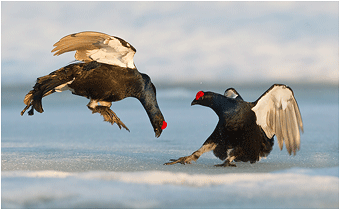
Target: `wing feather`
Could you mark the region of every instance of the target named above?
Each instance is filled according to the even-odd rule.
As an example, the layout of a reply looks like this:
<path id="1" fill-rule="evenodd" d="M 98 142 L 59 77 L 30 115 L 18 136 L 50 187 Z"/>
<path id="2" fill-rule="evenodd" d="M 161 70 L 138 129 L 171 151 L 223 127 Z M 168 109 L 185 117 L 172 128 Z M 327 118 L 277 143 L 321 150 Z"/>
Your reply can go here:
<path id="1" fill-rule="evenodd" d="M 263 130 L 266 134 L 269 139 L 276 135 L 279 147 L 282 151 L 283 141 L 289 154 L 293 153 L 295 156 L 296 151 L 300 149 L 300 132 L 303 132 L 303 125 L 301 115 L 296 101 L 294 97 L 293 91 L 288 87 L 284 85 L 279 85 L 275 84 L 270 88 L 254 103 L 256 105 L 251 109 L 255 112 L 257 119 L 257 123 Z"/>
<path id="2" fill-rule="evenodd" d="M 280 124 L 282 129 L 283 137 L 284 142 L 287 150 L 289 154 L 290 153 L 291 155 L 291 149 L 290 149 L 291 147 L 289 139 L 289 136 L 287 123 L 288 119 L 284 117 L 286 116 L 286 110 L 281 109 L 280 112 L 280 120 L 281 118 Z"/>
<path id="3" fill-rule="evenodd" d="M 268 113 L 267 111 L 267 123 L 269 128 L 271 129 L 268 129 L 272 131 L 274 126 L 274 119 L 275 115 L 274 114 L 274 110 L 271 109 L 271 111 L 270 109 Z M 273 135 L 273 133 L 269 134 L 272 135 Z"/>
<path id="4" fill-rule="evenodd" d="M 295 145 L 293 148 L 296 148 L 298 151 L 300 147 L 300 133 L 298 127 L 299 129 L 298 121 L 297 123 L 297 118 L 293 116 L 297 114 L 296 113 L 294 106 L 291 107 L 292 110 L 290 111 L 291 117 L 291 121 L 292 127 L 291 125 L 292 130 L 292 134 L 294 138 L 295 136 L 296 141 L 294 141 Z M 294 154 L 296 154 L 296 150 L 293 150 Z"/>
<path id="5" fill-rule="evenodd" d="M 296 143 L 294 135 L 293 137 L 293 132 L 294 128 L 292 122 L 291 113 L 289 109 L 289 107 L 288 105 L 286 111 L 285 109 L 285 114 L 287 118 L 286 123 L 287 127 L 285 128 L 287 129 L 286 131 L 288 136 L 287 141 L 289 141 L 289 146 L 287 150 L 289 153 L 290 155 L 292 151 L 293 151 L 295 155 L 297 147 Z"/>
<path id="6" fill-rule="evenodd" d="M 268 131 L 269 134 L 266 133 L 269 138 L 270 138 L 275 135 L 276 133 L 278 144 L 279 142 L 279 147 L 281 151 L 283 147 L 283 134 L 281 128 L 277 126 L 277 128 L 275 125 L 280 125 L 281 121 L 280 120 L 280 110 L 275 110 L 275 123 L 273 126 L 273 130 L 274 132 L 269 133 L 272 130 L 268 129 Z M 271 137 L 269 137 L 270 135 Z"/>
<path id="7" fill-rule="evenodd" d="M 225 91 L 224 95 L 225 97 L 232 98 L 234 99 L 243 101 L 243 99 L 237 91 L 233 88 L 229 88 Z"/>
<path id="8" fill-rule="evenodd" d="M 88 62 L 95 61 L 124 67 L 135 68 L 133 60 L 134 55 L 136 51 L 134 47 L 122 39 L 117 37 L 111 36 L 103 33 L 87 31 L 68 35 L 62 38 L 56 43 L 53 45 L 54 49 L 50 52 L 54 52 L 54 55 L 59 55 L 68 52 L 72 51 L 76 51 L 75 58 L 80 61 Z"/>

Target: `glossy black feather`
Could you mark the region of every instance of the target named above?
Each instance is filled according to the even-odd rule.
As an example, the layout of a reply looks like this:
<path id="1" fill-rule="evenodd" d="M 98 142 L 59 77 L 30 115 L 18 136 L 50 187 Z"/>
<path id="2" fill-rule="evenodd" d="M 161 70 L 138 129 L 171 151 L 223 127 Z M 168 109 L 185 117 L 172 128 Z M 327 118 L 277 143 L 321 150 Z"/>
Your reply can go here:
<path id="1" fill-rule="evenodd" d="M 233 153 L 236 157 L 235 161 L 249 161 L 253 163 L 259 160 L 259 157 L 267 155 L 272 149 L 273 139 L 268 139 L 262 130 L 261 127 L 256 124 L 256 115 L 251 109 L 254 104 L 246 102 L 239 98 L 231 98 L 212 92 L 204 92 L 204 96 L 197 100 L 195 99 L 192 104 L 197 104 L 209 107 L 215 111 L 219 118 L 218 124 L 213 132 L 209 137 L 204 144 L 208 144 L 212 143 L 216 144 L 216 148 L 213 151 L 215 155 L 222 160 L 225 160 L 228 156 L 227 150 L 234 149 Z"/>
<path id="2" fill-rule="evenodd" d="M 267 91 L 255 102 L 248 102 L 244 101 L 237 91 L 232 88 L 227 89 L 223 95 L 211 92 L 207 92 L 199 91 L 191 104 L 194 105 L 200 105 L 209 107 L 215 111 L 219 118 L 218 124 L 213 132 L 199 149 L 194 152 L 190 155 L 176 159 L 172 159 L 164 165 L 170 165 L 178 163 L 185 164 L 189 164 L 193 161 L 196 161 L 200 156 L 206 152 L 213 151 L 215 155 L 222 160 L 225 160 L 223 164 L 219 164 L 215 166 L 236 166 L 232 161 L 241 161 L 254 163 L 262 157 L 266 157 L 271 151 L 274 143 L 274 135 L 277 135 L 279 146 L 281 150 L 284 141 L 289 155 L 293 152 L 294 156 L 300 145 L 300 132 L 303 132 L 303 125 L 300 112 L 292 90 L 288 87 L 284 85 L 275 84 Z"/>
<path id="3" fill-rule="evenodd" d="M 73 94 L 89 98 L 94 101 L 109 103 L 121 100 L 128 97 L 133 97 L 138 99 L 146 110 L 157 137 L 161 134 L 164 122 L 164 118 L 158 106 L 156 98 L 156 90 L 148 75 L 140 73 L 137 69 L 116 66 L 108 64 L 100 63 L 94 61 L 87 63 L 79 63 L 71 64 L 49 74 L 49 75 L 38 78 L 33 90 L 27 94 L 24 101 L 27 106 L 22 112 L 21 115 L 31 106 L 33 107 L 28 114 L 33 115 L 33 109 L 41 113 L 43 110 L 41 102 L 42 98 L 58 90 L 58 87 L 65 85 L 71 90 Z M 105 113 L 87 105 L 90 109 L 101 114 Z M 109 107 L 99 106 L 109 111 Z"/>

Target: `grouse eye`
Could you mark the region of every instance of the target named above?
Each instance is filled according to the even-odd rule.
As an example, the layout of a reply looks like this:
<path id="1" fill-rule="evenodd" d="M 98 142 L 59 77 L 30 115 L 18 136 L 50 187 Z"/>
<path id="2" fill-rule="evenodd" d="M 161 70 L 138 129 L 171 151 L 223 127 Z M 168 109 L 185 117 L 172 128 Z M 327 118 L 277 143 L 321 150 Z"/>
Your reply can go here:
<path id="1" fill-rule="evenodd" d="M 196 100 L 197 100 L 203 96 L 204 94 L 204 92 L 203 91 L 199 91 L 196 95 Z"/>

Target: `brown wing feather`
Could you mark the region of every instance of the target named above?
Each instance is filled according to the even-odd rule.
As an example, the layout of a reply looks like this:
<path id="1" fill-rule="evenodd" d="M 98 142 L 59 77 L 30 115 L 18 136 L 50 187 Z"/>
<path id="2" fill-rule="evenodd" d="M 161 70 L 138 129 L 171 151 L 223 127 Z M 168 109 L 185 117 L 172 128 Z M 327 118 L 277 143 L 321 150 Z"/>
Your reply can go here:
<path id="1" fill-rule="evenodd" d="M 117 65 L 123 67 L 135 68 L 133 57 L 136 51 L 134 47 L 122 39 L 102 33 L 98 32 L 89 32 L 87 31 L 68 35 L 60 39 L 58 42 L 54 44 L 54 49 L 50 52 L 54 52 L 54 55 L 59 55 L 68 52 L 72 51 L 76 51 L 75 58 L 80 61 L 88 62 L 95 61 L 99 62 L 113 65 Z"/>
<path id="2" fill-rule="evenodd" d="M 68 35 L 59 40 L 59 41 L 52 46 L 56 47 L 50 52 L 55 52 L 54 55 L 58 55 L 62 54 L 66 52 L 74 51 L 76 50 L 77 51 L 75 56 L 77 60 L 92 61 L 86 55 L 86 51 L 89 50 L 99 49 L 100 47 L 101 46 L 95 44 L 97 43 L 104 42 L 104 40 L 110 38 L 110 36 L 106 34 L 97 32 L 82 32 L 74 34 Z"/>

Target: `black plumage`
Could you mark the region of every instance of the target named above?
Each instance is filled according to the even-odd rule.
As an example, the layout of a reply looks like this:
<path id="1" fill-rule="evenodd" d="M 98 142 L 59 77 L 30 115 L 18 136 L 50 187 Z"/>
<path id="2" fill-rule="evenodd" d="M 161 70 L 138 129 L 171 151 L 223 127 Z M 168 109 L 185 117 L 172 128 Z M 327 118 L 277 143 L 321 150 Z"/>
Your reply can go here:
<path id="1" fill-rule="evenodd" d="M 116 63 L 108 63 L 102 62 L 99 58 L 98 62 L 87 56 L 87 60 L 82 60 L 86 63 L 77 63 L 71 64 L 53 72 L 48 75 L 38 78 L 36 83 L 32 90 L 25 96 L 24 103 L 27 105 L 21 113 L 22 116 L 26 110 L 30 108 L 29 115 L 33 115 L 35 110 L 41 113 L 43 112 L 42 103 L 42 98 L 57 91 L 71 90 L 73 94 L 85 97 L 91 100 L 87 106 L 94 113 L 99 113 L 104 116 L 104 120 L 112 124 L 116 123 L 120 128 L 123 127 L 127 130 L 129 130 L 126 126 L 110 108 L 112 102 L 119 101 L 128 97 L 133 97 L 138 99 L 146 110 L 155 133 L 158 138 L 167 125 L 157 103 L 156 96 L 156 89 L 148 75 L 139 72 L 134 66 L 133 62 L 128 58 L 126 62 L 120 58 L 124 62 Z M 104 38 L 115 41 L 115 44 L 133 55 L 135 50 L 131 45 L 119 38 L 106 35 Z M 102 36 L 102 33 L 92 32 L 89 35 L 94 35 Z M 78 44 L 79 50 L 83 50 L 85 46 Z M 84 38 L 82 31 L 82 40 Z M 69 36 L 73 38 L 74 34 Z M 77 50 L 72 47 L 71 50 Z M 95 39 L 95 44 L 98 44 Z"/>
<path id="2" fill-rule="evenodd" d="M 219 118 L 218 124 L 213 132 L 204 143 L 202 147 L 190 155 L 176 159 L 171 159 L 172 162 L 164 164 L 171 165 L 177 163 L 186 164 L 196 160 L 204 153 L 213 150 L 214 155 L 225 162 L 215 166 L 236 166 L 232 161 L 240 161 L 254 163 L 262 157 L 266 157 L 271 151 L 274 143 L 274 135 L 276 135 L 281 150 L 284 141 L 289 154 L 294 153 L 299 150 L 300 142 L 300 131 L 303 131 L 301 115 L 292 91 L 288 86 L 275 84 L 270 88 L 255 102 L 245 102 L 235 89 L 231 88 L 226 90 L 224 95 L 211 92 L 207 92 L 199 91 L 196 96 L 191 105 L 200 105 L 209 107 L 213 109 Z"/>

